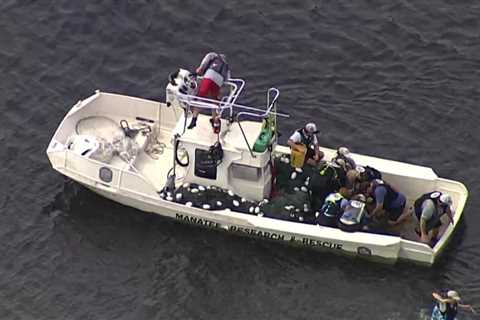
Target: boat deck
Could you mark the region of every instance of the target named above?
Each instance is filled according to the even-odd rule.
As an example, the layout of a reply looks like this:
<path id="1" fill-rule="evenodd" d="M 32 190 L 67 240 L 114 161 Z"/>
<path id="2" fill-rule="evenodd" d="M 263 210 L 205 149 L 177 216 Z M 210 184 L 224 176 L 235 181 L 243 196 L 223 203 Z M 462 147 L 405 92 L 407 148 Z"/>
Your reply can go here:
<path id="1" fill-rule="evenodd" d="M 174 158 L 171 132 L 164 130 L 159 130 L 159 134 L 157 136 L 157 143 L 152 150 L 148 150 L 148 147 L 141 149 L 133 165 L 136 170 L 146 179 L 152 184 L 157 192 L 161 191 L 166 183 L 168 174 L 173 166 L 173 156 Z M 182 181 L 184 169 L 180 166 L 176 166 L 177 183 Z"/>

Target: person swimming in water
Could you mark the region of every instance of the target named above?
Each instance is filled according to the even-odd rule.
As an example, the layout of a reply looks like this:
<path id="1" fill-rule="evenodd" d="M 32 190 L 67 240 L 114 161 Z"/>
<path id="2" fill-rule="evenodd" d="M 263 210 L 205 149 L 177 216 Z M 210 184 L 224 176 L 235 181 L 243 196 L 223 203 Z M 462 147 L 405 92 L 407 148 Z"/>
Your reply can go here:
<path id="1" fill-rule="evenodd" d="M 433 292 L 432 295 L 435 301 L 435 305 L 431 316 L 431 320 L 455 320 L 459 308 L 470 311 L 475 314 L 477 313 L 472 306 L 467 304 L 462 304 L 460 296 L 457 291 L 451 290 L 446 290 L 438 292 Z"/>

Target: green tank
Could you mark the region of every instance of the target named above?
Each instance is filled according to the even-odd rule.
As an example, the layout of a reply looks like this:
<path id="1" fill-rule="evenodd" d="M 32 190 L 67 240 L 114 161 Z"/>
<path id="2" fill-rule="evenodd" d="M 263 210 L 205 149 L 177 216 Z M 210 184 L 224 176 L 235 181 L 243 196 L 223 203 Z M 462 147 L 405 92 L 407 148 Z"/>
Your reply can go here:
<path id="1" fill-rule="evenodd" d="M 264 127 L 262 130 L 253 147 L 253 151 L 257 152 L 262 153 L 267 149 L 274 133 L 271 127 Z"/>

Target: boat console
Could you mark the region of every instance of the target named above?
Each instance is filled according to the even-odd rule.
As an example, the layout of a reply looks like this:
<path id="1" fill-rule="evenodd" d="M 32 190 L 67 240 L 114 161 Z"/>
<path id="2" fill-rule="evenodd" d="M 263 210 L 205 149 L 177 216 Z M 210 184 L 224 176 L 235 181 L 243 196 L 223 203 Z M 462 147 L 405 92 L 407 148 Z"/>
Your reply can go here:
<path id="1" fill-rule="evenodd" d="M 170 76 L 170 81 L 166 88 L 167 105 L 183 108 L 184 113 L 178 120 L 172 134 L 172 141 L 175 141 L 175 149 L 176 165 L 186 167 L 183 183 L 194 183 L 202 185 L 211 185 L 230 190 L 243 197 L 257 201 L 269 196 L 271 188 L 271 152 L 276 144 L 276 104 L 279 94 L 278 90 L 274 88 L 269 89 L 267 93 L 267 105 L 265 109 L 243 106 L 236 103 L 238 97 L 244 86 L 243 80 L 237 79 L 232 79 L 226 82 L 227 92 L 220 100 L 201 98 L 194 95 L 198 87 L 197 80 L 188 70 L 181 69 Z M 189 112 L 194 107 L 201 111 L 195 128 L 191 129 L 185 128 L 190 121 Z M 215 133 L 212 123 L 212 111 L 219 116 L 218 129 Z M 180 156 L 186 160 L 181 161 Z"/>

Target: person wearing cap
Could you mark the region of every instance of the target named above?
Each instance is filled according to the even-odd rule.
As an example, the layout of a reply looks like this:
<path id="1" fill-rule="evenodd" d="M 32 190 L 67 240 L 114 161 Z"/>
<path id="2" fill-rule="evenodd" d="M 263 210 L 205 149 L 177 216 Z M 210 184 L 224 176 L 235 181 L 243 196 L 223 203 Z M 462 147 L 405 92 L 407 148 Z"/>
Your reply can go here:
<path id="1" fill-rule="evenodd" d="M 340 166 L 344 170 L 346 174 L 346 178 L 344 187 L 346 192 L 350 196 L 357 193 L 365 193 L 368 186 L 371 181 L 375 179 L 382 179 L 381 173 L 377 170 L 369 166 L 364 167 L 356 164 L 350 153 L 349 149 L 345 147 L 339 147 L 336 154 L 332 160 L 332 162 Z"/>
<path id="2" fill-rule="evenodd" d="M 341 173 L 340 186 L 340 192 L 346 197 L 351 197 L 354 193 L 354 188 L 357 178 L 358 174 L 356 170 L 355 171 L 356 166 L 355 162 L 352 157 L 348 148 L 344 147 L 339 147 L 335 155 L 331 160 L 331 165 L 339 169 Z"/>
<path id="3" fill-rule="evenodd" d="M 465 309 L 470 311 L 475 314 L 476 313 L 472 306 L 465 304 L 460 304 L 461 300 L 460 296 L 457 291 L 451 290 L 446 290 L 439 292 L 433 292 L 432 295 L 436 303 L 432 312 L 431 320 L 455 320 L 459 308 Z"/>
<path id="4" fill-rule="evenodd" d="M 225 81 L 230 78 L 230 69 L 225 55 L 214 52 L 206 54 L 200 65 L 196 70 L 197 75 L 203 76 L 197 95 L 199 97 L 217 100 L 219 100 L 220 89 Z M 188 128 L 191 129 L 195 127 L 200 109 L 196 108 L 192 108 L 193 116 Z M 212 115 L 215 115 L 215 111 L 212 109 Z"/>
<path id="5" fill-rule="evenodd" d="M 348 148 L 344 147 L 339 147 L 335 156 L 332 160 L 332 162 L 334 162 L 341 166 L 345 171 L 346 172 L 347 172 L 356 168 L 356 164 L 352 157 L 350 152 Z"/>
<path id="6" fill-rule="evenodd" d="M 400 192 L 392 186 L 384 181 L 379 179 L 374 179 L 369 185 L 367 189 L 367 195 L 372 198 L 374 207 L 369 216 L 379 221 L 382 221 L 386 219 L 387 224 L 391 226 L 398 225 L 406 219 L 410 213 L 408 210 L 405 210 L 406 202 L 406 198 L 404 194 Z"/>
<path id="7" fill-rule="evenodd" d="M 308 123 L 302 128 L 297 130 L 292 134 L 287 142 L 290 148 L 300 151 L 299 149 L 301 145 L 305 145 L 307 148 L 305 159 L 305 163 L 312 165 L 317 165 L 324 156 L 323 152 L 319 148 L 318 140 L 316 134 L 318 133 L 316 125 L 313 123 Z"/>
<path id="8" fill-rule="evenodd" d="M 430 245 L 434 245 L 437 239 L 440 228 L 442 225 L 441 217 L 445 214 L 449 217 L 449 223 L 453 223 L 453 211 L 452 206 L 453 202 L 451 197 L 449 194 L 436 191 L 425 193 L 414 202 L 413 210 L 418 221 L 419 227 L 420 241 Z"/>
<path id="9" fill-rule="evenodd" d="M 323 204 L 319 211 L 316 212 L 315 216 L 317 224 L 325 226 L 336 227 L 338 223 L 338 220 L 346 206 L 347 206 L 349 201 L 345 198 L 344 198 L 342 194 L 338 192 L 334 192 L 329 194 L 325 199 Z"/>
<path id="10" fill-rule="evenodd" d="M 382 180 L 382 176 L 380 171 L 369 166 L 356 165 L 353 169 L 348 171 L 346 175 L 346 182 L 345 187 L 351 195 L 359 193 L 366 194 L 371 182 L 376 179 Z"/>

